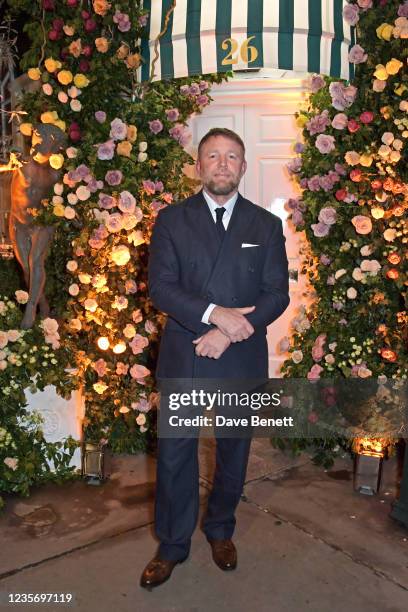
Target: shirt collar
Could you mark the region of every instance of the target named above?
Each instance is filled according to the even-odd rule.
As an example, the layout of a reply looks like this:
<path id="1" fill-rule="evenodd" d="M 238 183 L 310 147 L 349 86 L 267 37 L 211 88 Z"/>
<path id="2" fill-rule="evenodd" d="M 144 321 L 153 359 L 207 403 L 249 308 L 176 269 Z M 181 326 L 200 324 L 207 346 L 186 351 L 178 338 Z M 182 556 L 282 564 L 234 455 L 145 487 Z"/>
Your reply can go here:
<path id="1" fill-rule="evenodd" d="M 236 202 L 238 198 L 238 192 L 236 192 L 226 203 L 222 205 L 227 212 L 223 214 L 229 216 L 231 215 Z M 211 196 L 203 189 L 203 195 L 209 207 L 213 217 L 215 217 L 215 210 L 221 206 L 215 202 Z"/>

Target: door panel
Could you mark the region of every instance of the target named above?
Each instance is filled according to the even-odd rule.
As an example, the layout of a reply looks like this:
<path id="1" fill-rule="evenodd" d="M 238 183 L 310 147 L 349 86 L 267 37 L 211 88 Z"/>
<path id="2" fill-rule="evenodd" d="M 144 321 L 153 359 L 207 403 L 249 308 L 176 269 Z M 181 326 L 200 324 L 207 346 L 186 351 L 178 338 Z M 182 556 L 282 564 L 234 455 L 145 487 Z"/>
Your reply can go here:
<path id="1" fill-rule="evenodd" d="M 283 206 L 287 199 L 296 196 L 295 184 L 291 181 L 285 166 L 293 156 L 293 144 L 299 137 L 299 131 L 295 124 L 294 112 L 300 107 L 305 92 L 302 87 L 295 88 L 292 82 L 286 89 L 284 81 L 276 82 L 276 91 L 271 91 L 271 81 L 258 82 L 250 89 L 247 82 L 244 86 L 241 105 L 237 103 L 237 80 L 217 86 L 215 99 L 202 115 L 193 118 L 190 123 L 193 134 L 191 153 L 195 156 L 199 139 L 211 128 L 216 126 L 232 128 L 242 137 L 245 143 L 248 168 L 240 187 L 241 194 L 258 205 L 262 206 L 282 219 L 290 271 L 290 305 L 282 316 L 268 327 L 269 367 L 270 376 L 279 376 L 280 365 L 284 357 L 278 352 L 278 343 L 285 336 L 291 333 L 290 324 L 300 304 L 307 302 L 309 298 L 305 281 L 300 275 L 300 262 L 299 258 L 300 242 L 303 236 L 295 231 L 287 219 L 288 213 Z"/>

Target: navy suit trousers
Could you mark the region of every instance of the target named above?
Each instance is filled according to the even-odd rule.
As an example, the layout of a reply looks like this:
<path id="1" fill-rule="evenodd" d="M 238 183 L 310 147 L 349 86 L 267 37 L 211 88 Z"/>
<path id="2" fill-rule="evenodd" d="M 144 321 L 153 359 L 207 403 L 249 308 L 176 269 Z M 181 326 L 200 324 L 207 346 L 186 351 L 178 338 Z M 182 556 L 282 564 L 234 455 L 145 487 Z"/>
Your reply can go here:
<path id="1" fill-rule="evenodd" d="M 199 478 L 198 455 L 198 438 L 158 438 L 157 484 L 155 510 L 155 531 L 160 542 L 159 553 L 162 558 L 174 561 L 183 559 L 188 556 L 191 544 L 191 537 L 197 524 L 199 509 Z M 244 485 L 251 442 L 251 438 L 216 438 L 216 465 L 212 490 L 209 497 L 207 511 L 203 524 L 203 529 L 207 539 L 231 539 L 236 522 L 235 513 Z"/>

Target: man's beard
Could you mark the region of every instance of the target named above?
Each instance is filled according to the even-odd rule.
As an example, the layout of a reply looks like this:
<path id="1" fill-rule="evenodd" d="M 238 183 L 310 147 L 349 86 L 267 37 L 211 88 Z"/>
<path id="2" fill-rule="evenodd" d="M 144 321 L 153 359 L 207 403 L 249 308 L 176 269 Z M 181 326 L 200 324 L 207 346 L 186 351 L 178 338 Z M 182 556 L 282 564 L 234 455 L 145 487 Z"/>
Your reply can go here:
<path id="1" fill-rule="evenodd" d="M 227 183 L 218 184 L 212 180 L 205 184 L 209 192 L 213 193 L 215 195 L 225 196 L 233 192 L 238 186 L 240 184 L 233 179 L 230 179 Z"/>

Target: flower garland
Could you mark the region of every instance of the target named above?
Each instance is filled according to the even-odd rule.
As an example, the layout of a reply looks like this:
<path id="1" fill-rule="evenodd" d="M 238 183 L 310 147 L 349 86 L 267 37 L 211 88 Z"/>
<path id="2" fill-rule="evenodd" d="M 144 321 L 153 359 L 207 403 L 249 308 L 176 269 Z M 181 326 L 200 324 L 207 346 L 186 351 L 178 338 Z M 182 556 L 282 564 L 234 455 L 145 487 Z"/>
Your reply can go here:
<path id="1" fill-rule="evenodd" d="M 103 1 L 85 2 L 42 0 L 40 13 L 27 2 L 12 3 L 40 18 L 40 24 L 33 34 L 33 46 L 24 61 L 29 77 L 38 90 L 24 94 L 23 106 L 28 118 L 20 127 L 21 134 L 33 136 L 35 122 L 50 123 L 65 131 L 70 141 L 67 149 L 50 157 L 49 162 L 53 168 L 62 170 L 62 177 L 44 203 L 36 221 L 58 228 L 48 265 L 51 280 L 55 279 L 51 301 L 59 314 L 61 343 L 71 353 L 75 384 L 84 390 L 87 409 L 84 425 L 87 437 L 99 441 L 110 441 L 114 450 L 131 451 L 146 448 L 146 434 L 153 422 L 150 415 L 157 401 L 152 374 L 155 352 L 163 317 L 153 310 L 147 294 L 147 249 L 154 220 L 160 209 L 189 194 L 196 184 L 181 172 L 192 159 L 183 149 L 190 137 L 185 124 L 192 113 L 198 113 L 210 103 L 210 85 L 226 77 L 214 75 L 206 78 L 142 84 L 137 82 L 137 71 L 142 62 L 140 41 L 145 35 L 148 16 L 141 3 L 124 1 L 114 4 Z M 33 59 L 41 44 L 42 54 L 37 66 Z"/>
<path id="2" fill-rule="evenodd" d="M 408 197 L 407 147 L 408 127 L 407 49 L 405 42 L 407 35 L 408 2 L 359 0 L 344 7 L 344 19 L 358 27 L 359 43 L 350 50 L 350 60 L 356 64 L 356 78 L 351 84 L 318 75 L 311 76 L 309 106 L 297 114 L 297 123 L 303 132 L 303 140 L 295 145 L 295 156 L 287 168 L 302 190 L 302 195 L 287 202 L 291 220 L 296 230 L 304 232 L 307 244 L 302 270 L 307 276 L 315 299 L 311 306 L 302 306 L 292 323 L 293 337 L 282 339 L 281 350 L 288 355 L 281 368 L 285 376 L 313 379 L 344 377 L 377 377 L 381 383 L 388 379 L 406 379 L 408 371 L 408 327 L 407 306 L 408 228 L 407 219 Z M 338 444 L 325 445 L 324 460 Z M 322 460 L 321 441 L 316 441 L 317 452 Z"/>

